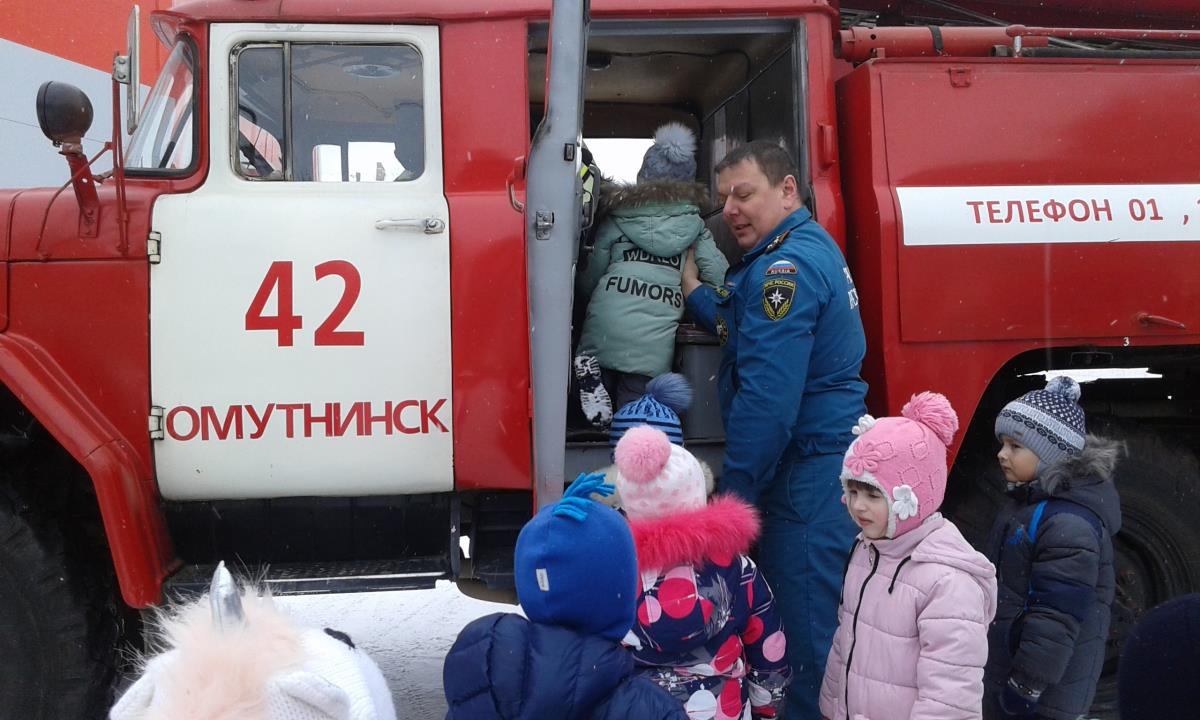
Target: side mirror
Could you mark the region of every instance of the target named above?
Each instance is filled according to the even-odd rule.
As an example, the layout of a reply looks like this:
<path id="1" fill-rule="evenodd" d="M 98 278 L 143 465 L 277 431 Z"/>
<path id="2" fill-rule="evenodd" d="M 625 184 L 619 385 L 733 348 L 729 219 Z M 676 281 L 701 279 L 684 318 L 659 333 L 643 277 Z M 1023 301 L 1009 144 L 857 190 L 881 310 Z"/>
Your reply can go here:
<path id="1" fill-rule="evenodd" d="M 79 144 L 93 122 L 93 108 L 88 96 L 76 86 L 64 82 L 48 81 L 41 85 L 37 93 L 36 110 L 39 125 L 44 135 L 56 145 L 67 143 Z"/>
<path id="2" fill-rule="evenodd" d="M 125 55 L 114 56 L 113 77 L 117 82 L 126 85 L 126 133 L 132 135 L 138 124 L 141 109 L 140 90 L 140 6 L 134 5 L 127 20 L 127 49 Z"/>

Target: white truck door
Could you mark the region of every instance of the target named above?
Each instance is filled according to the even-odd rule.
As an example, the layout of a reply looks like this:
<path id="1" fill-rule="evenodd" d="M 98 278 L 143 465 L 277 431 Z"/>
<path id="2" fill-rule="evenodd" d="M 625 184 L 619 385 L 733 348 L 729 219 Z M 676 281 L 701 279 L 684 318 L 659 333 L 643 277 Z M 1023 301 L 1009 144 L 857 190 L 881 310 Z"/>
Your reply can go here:
<path id="1" fill-rule="evenodd" d="M 208 173 L 202 187 L 189 194 L 163 196 L 155 205 L 152 226 L 161 239 L 161 261 L 151 266 L 151 397 L 161 424 L 154 452 L 159 489 L 168 500 L 397 494 L 452 490 L 453 484 L 448 210 L 443 188 L 437 27 L 228 24 L 212 26 L 208 97 Z"/>

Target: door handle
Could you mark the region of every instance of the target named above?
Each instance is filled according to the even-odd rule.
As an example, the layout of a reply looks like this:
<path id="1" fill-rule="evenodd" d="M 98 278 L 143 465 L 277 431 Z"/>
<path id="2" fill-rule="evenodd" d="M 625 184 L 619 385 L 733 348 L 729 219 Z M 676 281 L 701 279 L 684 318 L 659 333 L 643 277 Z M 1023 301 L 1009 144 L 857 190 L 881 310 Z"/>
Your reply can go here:
<path id="1" fill-rule="evenodd" d="M 525 180 L 526 170 L 526 157 L 523 155 L 514 159 L 513 167 L 506 179 L 506 185 L 511 207 L 516 211 L 520 213 L 524 211 L 524 203 L 518 200 L 516 196 L 516 182 Z"/>
<path id="2" fill-rule="evenodd" d="M 434 217 L 422 218 L 382 219 L 375 222 L 375 228 L 381 230 L 395 230 L 411 228 L 420 229 L 426 234 L 438 234 L 445 231 L 446 225 L 444 220 Z"/>
<path id="3" fill-rule="evenodd" d="M 1187 329 L 1186 324 L 1170 318 L 1142 311 L 1135 314 L 1135 320 L 1143 327 L 1148 327 L 1155 325 L 1170 327 L 1180 329 Z"/>

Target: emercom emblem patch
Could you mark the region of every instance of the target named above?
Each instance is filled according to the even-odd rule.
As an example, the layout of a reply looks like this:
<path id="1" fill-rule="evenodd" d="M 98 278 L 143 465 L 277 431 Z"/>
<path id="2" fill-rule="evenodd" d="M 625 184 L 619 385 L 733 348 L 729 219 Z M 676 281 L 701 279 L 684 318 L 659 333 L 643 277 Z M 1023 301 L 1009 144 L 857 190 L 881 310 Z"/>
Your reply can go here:
<path id="1" fill-rule="evenodd" d="M 729 330 L 726 321 L 719 313 L 716 317 L 716 326 L 718 341 L 720 346 L 726 345 L 729 337 Z"/>
<path id="2" fill-rule="evenodd" d="M 762 303 L 765 314 L 769 320 L 774 321 L 781 319 L 788 313 L 792 304 L 796 288 L 796 281 L 780 278 L 773 278 L 767 280 L 763 285 L 763 298 Z"/>

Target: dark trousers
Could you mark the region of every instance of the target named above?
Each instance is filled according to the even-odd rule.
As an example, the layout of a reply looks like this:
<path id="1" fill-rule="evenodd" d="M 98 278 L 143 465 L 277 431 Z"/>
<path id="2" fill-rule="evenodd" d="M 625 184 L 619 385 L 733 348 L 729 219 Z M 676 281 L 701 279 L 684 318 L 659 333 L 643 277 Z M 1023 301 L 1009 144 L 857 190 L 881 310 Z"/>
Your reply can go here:
<path id="1" fill-rule="evenodd" d="M 649 376 L 622 372 L 601 367 L 601 375 L 602 381 L 612 400 L 614 413 L 630 402 L 636 400 L 645 394 L 646 384 L 653 378 Z"/>
<path id="2" fill-rule="evenodd" d="M 786 718 L 790 720 L 820 720 L 818 697 L 833 636 L 837 627 L 837 614 L 846 559 L 858 529 L 840 500 L 842 493 L 839 477 L 843 454 L 822 454 L 781 461 L 771 486 L 759 500 L 763 521 L 758 558 L 759 565 L 772 590 L 783 621 L 793 681 L 788 690 Z"/>

